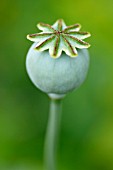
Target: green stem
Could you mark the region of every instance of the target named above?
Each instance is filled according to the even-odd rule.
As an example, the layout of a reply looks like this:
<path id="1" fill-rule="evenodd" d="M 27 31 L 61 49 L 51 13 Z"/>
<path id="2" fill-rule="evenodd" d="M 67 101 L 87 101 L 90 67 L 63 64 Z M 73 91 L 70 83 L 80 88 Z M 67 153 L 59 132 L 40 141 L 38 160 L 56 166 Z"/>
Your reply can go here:
<path id="1" fill-rule="evenodd" d="M 61 100 L 63 99 L 51 99 L 50 107 L 49 118 L 48 123 L 46 136 L 45 143 L 45 148 L 44 152 L 45 151 L 44 155 L 45 163 L 45 169 L 48 170 L 56 170 L 56 161 L 57 149 L 58 137 L 60 124 L 61 112 Z"/>

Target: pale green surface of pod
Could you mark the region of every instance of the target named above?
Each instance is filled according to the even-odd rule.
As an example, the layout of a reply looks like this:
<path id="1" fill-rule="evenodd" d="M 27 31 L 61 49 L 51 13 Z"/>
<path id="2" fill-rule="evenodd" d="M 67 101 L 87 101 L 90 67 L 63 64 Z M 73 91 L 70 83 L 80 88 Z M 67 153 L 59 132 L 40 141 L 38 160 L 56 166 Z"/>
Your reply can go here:
<path id="1" fill-rule="evenodd" d="M 82 84 L 86 77 L 88 71 L 89 65 L 89 54 L 87 49 L 78 49 L 78 56 L 73 58 L 63 53 L 62 54 L 60 58 L 55 59 L 51 57 L 48 51 L 46 51 L 40 52 L 34 49 L 36 44 L 37 43 L 34 43 L 29 50 L 27 55 L 26 62 L 26 66 L 27 72 L 31 80 L 37 88 L 38 88 L 44 92 L 50 94 L 48 93 L 57 94 L 65 94 L 77 88 Z"/>

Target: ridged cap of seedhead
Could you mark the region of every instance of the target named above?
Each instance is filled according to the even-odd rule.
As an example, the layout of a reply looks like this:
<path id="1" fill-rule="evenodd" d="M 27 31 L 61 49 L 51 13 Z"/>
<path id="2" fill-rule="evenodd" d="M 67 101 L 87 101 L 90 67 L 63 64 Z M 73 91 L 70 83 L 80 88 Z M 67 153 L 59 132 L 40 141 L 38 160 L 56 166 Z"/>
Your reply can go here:
<path id="1" fill-rule="evenodd" d="M 51 25 L 43 23 L 38 23 L 37 25 L 38 29 L 42 31 L 43 32 L 32 34 L 27 35 L 27 39 L 28 39 L 31 41 L 36 42 L 35 50 L 42 51 L 49 50 L 49 53 L 52 58 L 57 58 L 61 56 L 63 50 L 68 56 L 73 57 L 77 57 L 78 53 L 77 54 L 77 49 L 89 48 L 90 46 L 91 45 L 83 40 L 91 36 L 92 35 L 88 32 L 82 32 L 80 31 L 81 27 L 80 23 L 79 25 L 78 23 L 70 26 L 66 26 L 65 22 L 61 19 L 58 19 L 51 27 Z"/>

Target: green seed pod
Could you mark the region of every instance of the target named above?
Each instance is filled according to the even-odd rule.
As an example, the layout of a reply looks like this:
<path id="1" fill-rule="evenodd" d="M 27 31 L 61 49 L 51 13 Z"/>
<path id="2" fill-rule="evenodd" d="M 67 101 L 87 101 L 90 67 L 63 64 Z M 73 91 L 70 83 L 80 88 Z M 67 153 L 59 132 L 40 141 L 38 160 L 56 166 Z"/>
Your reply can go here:
<path id="1" fill-rule="evenodd" d="M 31 47 L 27 55 L 26 64 L 27 72 L 34 85 L 44 92 L 50 94 L 65 94 L 77 88 L 82 84 L 86 77 L 88 71 L 89 63 L 89 57 L 88 50 L 82 48 L 88 48 L 90 45 L 82 40 L 90 36 L 90 33 L 86 32 L 80 32 L 80 24 L 76 24 L 71 26 L 66 26 L 63 20 L 58 20 L 53 26 L 47 25 L 49 24 L 44 24 L 42 23 L 38 24 L 38 28 L 42 30 L 43 32 L 35 34 L 28 35 L 27 38 L 35 42 Z M 78 50 L 75 49 L 77 48 Z"/>

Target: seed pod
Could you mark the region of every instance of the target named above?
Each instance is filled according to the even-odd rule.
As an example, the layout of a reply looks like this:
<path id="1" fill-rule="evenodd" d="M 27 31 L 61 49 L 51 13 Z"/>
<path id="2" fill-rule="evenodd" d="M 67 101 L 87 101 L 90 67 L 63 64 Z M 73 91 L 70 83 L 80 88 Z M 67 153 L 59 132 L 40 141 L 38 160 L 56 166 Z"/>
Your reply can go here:
<path id="1" fill-rule="evenodd" d="M 89 63 L 89 57 L 88 50 L 83 48 L 88 48 L 90 45 L 82 40 L 90 36 L 91 35 L 87 32 L 80 32 L 80 24 L 76 24 L 71 26 L 66 26 L 63 20 L 59 20 L 52 26 L 45 24 L 41 23 L 37 25 L 43 32 L 35 34 L 28 35 L 27 38 L 34 42 L 29 51 L 27 55 L 26 64 L 27 72 L 34 85 L 44 92 L 50 94 L 65 94 L 77 88 L 82 84 L 86 77 L 88 71 Z"/>

